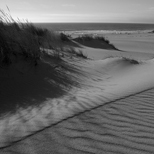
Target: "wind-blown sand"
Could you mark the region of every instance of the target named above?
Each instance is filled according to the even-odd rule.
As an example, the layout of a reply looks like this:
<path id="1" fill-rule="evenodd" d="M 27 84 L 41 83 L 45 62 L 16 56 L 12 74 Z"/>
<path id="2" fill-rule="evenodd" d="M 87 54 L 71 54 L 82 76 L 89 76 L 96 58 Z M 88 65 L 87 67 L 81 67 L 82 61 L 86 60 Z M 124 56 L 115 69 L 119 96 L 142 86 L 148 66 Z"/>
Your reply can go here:
<path id="1" fill-rule="evenodd" d="M 118 41 L 125 37 L 125 40 L 129 40 L 130 36 L 125 34 L 111 36 L 107 36 L 117 48 L 124 51 L 102 49 L 98 49 L 81 45 L 75 49 L 82 49 L 84 53 L 86 53 L 90 59 L 85 60 L 81 59 L 69 59 L 69 63 L 73 65 L 76 71 L 75 73 L 71 73 L 72 79 L 79 83 L 78 86 L 72 85 L 67 94 L 66 94 L 61 97 L 53 99 L 48 98 L 43 103 L 38 106 L 24 108 L 19 109 L 14 115 L 10 114 L 6 115 L 1 121 L 0 136 L 0 141 L 1 153 L 56 153 L 140 153 L 153 153 L 154 149 L 154 142 L 153 138 L 154 130 L 153 116 L 154 84 L 154 53 L 152 53 L 152 46 L 148 46 L 154 43 L 151 39 L 154 36 L 150 34 L 149 39 L 147 39 L 149 34 L 147 33 L 139 38 L 134 36 L 142 35 L 140 34 L 131 34 L 131 36 L 136 38 L 133 42 L 134 45 L 135 42 L 146 46 L 147 51 L 138 52 L 137 46 L 131 46 L 131 41 L 126 45 L 126 41 L 122 41 L 121 45 Z M 134 64 L 130 61 L 123 58 L 122 57 L 134 58 L 139 60 L 139 64 Z M 140 41 L 140 40 L 144 41 L 144 45 Z"/>

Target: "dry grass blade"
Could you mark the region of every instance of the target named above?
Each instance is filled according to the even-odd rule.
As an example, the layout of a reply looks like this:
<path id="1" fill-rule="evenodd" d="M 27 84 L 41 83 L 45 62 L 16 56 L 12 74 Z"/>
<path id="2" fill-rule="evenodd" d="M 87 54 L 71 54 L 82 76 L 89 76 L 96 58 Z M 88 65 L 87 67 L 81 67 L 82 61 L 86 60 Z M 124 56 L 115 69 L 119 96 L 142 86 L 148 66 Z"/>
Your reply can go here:
<path id="1" fill-rule="evenodd" d="M 24 57 L 24 59 L 30 59 L 34 61 L 40 59 L 41 53 L 42 55 L 41 48 L 45 48 L 52 49 L 56 48 L 58 45 L 54 45 L 58 42 L 58 37 L 60 38 L 60 36 L 57 36 L 55 33 L 50 31 L 46 29 L 36 27 L 32 24 L 27 21 L 26 23 L 21 22 L 19 18 L 16 22 L 16 19 L 15 21 L 11 15 L 10 15 L 10 11 L 8 7 L 7 8 L 9 12 L 9 13 L 6 13 L 2 10 L 0 10 L 0 39 L 1 37 L 0 44 L 0 65 L 7 64 L 7 65 L 13 62 L 12 61 L 11 57 L 13 56 L 17 56 L 16 57 L 19 55 Z M 52 55 L 54 56 L 55 55 L 59 55 L 59 53 Z M 54 50 L 58 52 L 60 51 L 56 50 Z"/>

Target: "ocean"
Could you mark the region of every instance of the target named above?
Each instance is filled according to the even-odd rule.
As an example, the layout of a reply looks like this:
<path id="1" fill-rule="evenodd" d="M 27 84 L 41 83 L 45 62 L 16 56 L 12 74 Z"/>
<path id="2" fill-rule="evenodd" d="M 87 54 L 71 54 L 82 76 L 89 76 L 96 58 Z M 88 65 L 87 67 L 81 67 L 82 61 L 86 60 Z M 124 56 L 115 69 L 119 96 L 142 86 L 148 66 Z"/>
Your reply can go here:
<path id="1" fill-rule="evenodd" d="M 89 31 L 93 30 L 102 31 L 153 31 L 154 29 L 154 24 L 135 24 L 119 23 L 35 23 L 36 26 L 39 27 L 45 28 L 50 30 L 59 31 Z"/>

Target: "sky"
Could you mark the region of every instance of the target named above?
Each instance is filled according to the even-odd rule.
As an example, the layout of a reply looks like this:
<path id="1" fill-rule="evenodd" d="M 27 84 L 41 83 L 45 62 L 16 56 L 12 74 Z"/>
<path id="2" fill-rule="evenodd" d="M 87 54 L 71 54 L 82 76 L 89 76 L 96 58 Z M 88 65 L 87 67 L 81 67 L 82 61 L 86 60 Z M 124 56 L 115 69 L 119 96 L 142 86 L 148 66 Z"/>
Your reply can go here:
<path id="1" fill-rule="evenodd" d="M 14 19 L 18 18 L 22 20 L 27 20 L 31 22 L 89 22 L 94 23 L 92 22 L 103 23 L 154 23 L 154 0 L 0 0 L 0 9 L 5 10 L 3 11 L 8 12 L 6 5 L 7 6 L 8 6 L 10 10 L 11 14 Z"/>

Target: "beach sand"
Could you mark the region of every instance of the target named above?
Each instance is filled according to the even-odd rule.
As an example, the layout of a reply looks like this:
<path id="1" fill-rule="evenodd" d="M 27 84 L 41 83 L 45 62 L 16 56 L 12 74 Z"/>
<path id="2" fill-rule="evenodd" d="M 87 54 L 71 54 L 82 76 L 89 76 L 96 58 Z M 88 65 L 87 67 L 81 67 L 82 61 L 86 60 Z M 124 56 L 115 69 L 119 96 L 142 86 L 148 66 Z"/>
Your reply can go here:
<path id="1" fill-rule="evenodd" d="M 80 153 L 78 154 L 95 153 L 99 154 L 106 153 L 110 154 L 110 153 L 149 154 L 154 152 L 154 115 L 154 107 L 153 103 L 154 99 L 154 35 L 147 33 L 134 33 L 130 34 L 104 34 L 118 50 L 105 48 L 104 50 L 102 46 L 95 47 L 97 43 L 93 44 L 95 42 L 86 43 L 81 45 L 79 42 L 75 42 L 78 46 L 75 47 L 76 50 L 82 50 L 88 57 L 88 59 L 82 59 L 78 58 L 74 59 L 69 59 L 69 63 L 74 66 L 74 72 L 70 71 L 70 75 L 78 84 L 72 84 L 65 94 L 60 97 L 56 97 L 53 99 L 49 98 L 50 93 L 47 95 L 43 94 L 43 99 L 38 99 L 44 102 L 39 105 L 25 108 L 20 108 L 15 114 L 8 114 L 1 118 L 0 125 L 0 154 L 23 153 L 35 154 L 50 153 L 67 153 Z M 37 78 L 33 73 L 30 76 L 29 72 L 23 82 L 30 85 Z M 42 69 L 38 70 L 37 75 L 41 75 L 43 71 L 50 78 L 47 69 L 44 70 L 45 64 L 41 63 Z M 40 77 L 38 81 L 34 85 L 30 86 L 33 92 L 35 85 L 39 86 L 39 83 L 43 77 Z M 81 33 L 71 33 L 74 38 Z M 14 93 L 13 95 L 13 91 L 5 90 L 11 92 L 13 96 L 18 94 Z M 100 32 L 96 35 L 103 35 Z M 42 86 L 46 87 L 43 81 Z M 41 96 L 41 89 L 38 91 Z M 81 32 L 86 34 L 91 32 Z M 137 63 L 131 59 L 137 60 Z M 93 32 L 93 36 L 97 34 Z M 22 70 L 22 68 L 18 68 L 18 70 Z M 26 80 L 27 76 L 29 80 Z"/>

